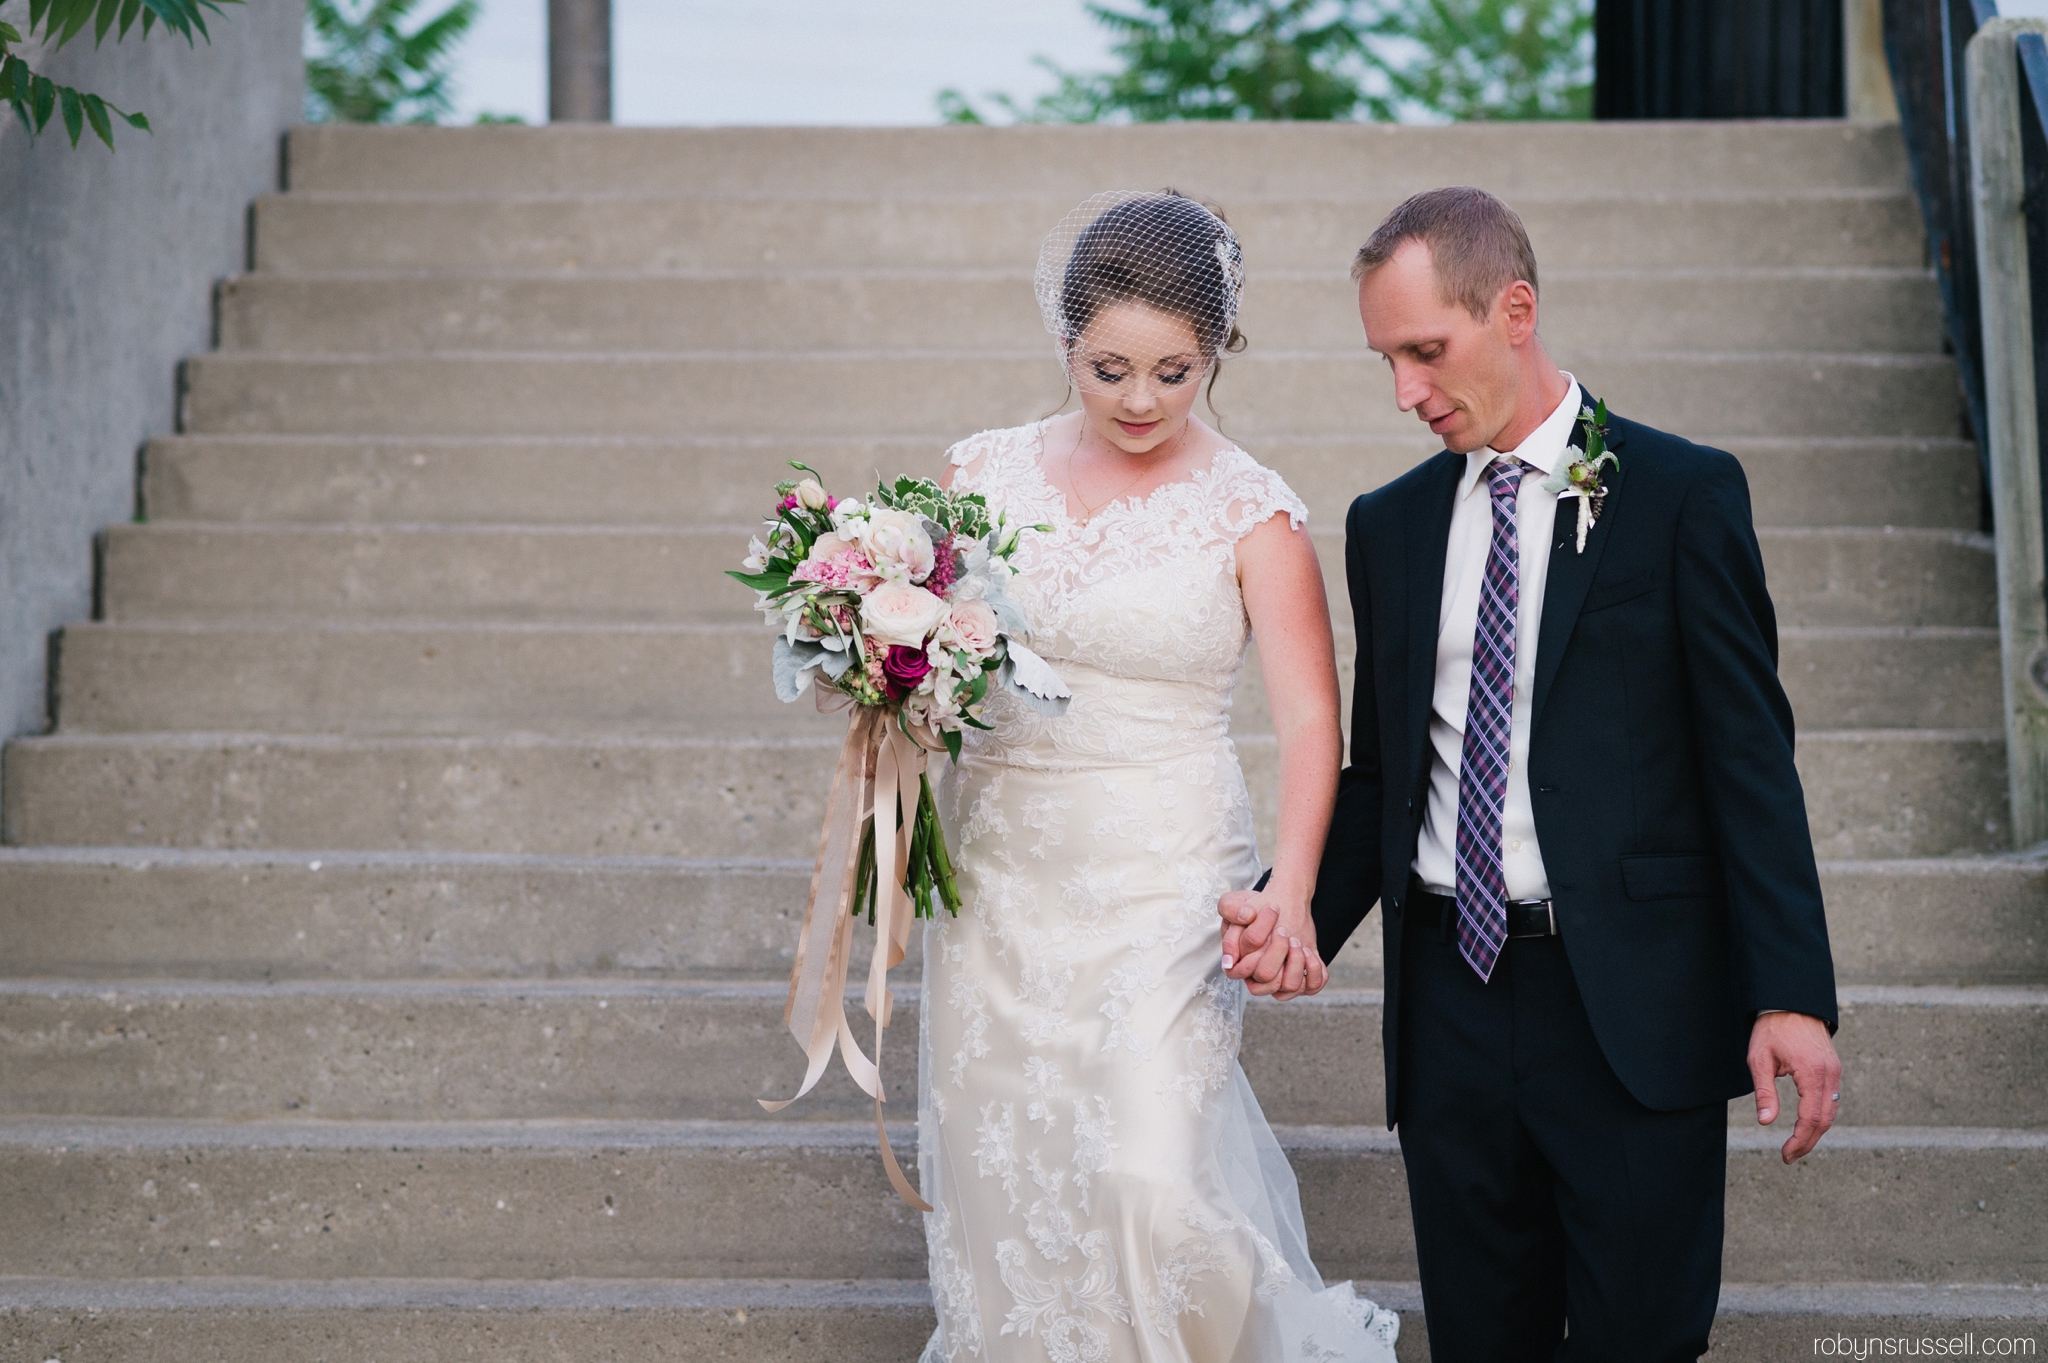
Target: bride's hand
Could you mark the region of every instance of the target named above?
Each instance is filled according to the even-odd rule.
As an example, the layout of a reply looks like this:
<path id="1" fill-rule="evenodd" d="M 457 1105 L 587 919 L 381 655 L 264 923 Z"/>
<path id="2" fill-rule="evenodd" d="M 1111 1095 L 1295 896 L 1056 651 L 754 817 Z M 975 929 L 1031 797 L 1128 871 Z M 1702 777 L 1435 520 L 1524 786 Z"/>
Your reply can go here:
<path id="1" fill-rule="evenodd" d="M 1217 908 L 1224 925 L 1222 939 L 1224 971 L 1229 977 L 1246 981 L 1250 993 L 1282 1001 L 1319 992 L 1327 984 L 1328 970 L 1316 950 L 1314 924 L 1306 900 L 1249 890 L 1222 895 Z"/>

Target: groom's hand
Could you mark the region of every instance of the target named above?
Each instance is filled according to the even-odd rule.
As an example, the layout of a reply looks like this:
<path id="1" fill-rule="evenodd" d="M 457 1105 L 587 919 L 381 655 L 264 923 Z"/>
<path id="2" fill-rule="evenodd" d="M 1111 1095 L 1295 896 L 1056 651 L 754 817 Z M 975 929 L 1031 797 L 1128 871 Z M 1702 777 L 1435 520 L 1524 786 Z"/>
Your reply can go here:
<path id="1" fill-rule="evenodd" d="M 1840 1101 L 1841 1065 L 1825 1023 L 1811 1016 L 1788 1012 L 1761 1013 L 1754 1022 L 1748 1056 L 1760 1124 L 1771 1125 L 1778 1115 L 1777 1076 L 1792 1075 L 1798 1094 L 1798 1115 L 1794 1130 L 1780 1151 L 1787 1165 L 1809 1154 L 1836 1119 Z"/>
<path id="2" fill-rule="evenodd" d="M 1219 898 L 1218 911 L 1223 923 L 1222 943 L 1224 971 L 1229 977 L 1246 981 L 1250 993 L 1282 1001 L 1319 992 L 1327 982 L 1327 969 L 1315 948 L 1313 921 L 1305 904 L 1284 913 L 1280 898 L 1257 890 L 1232 892 Z"/>

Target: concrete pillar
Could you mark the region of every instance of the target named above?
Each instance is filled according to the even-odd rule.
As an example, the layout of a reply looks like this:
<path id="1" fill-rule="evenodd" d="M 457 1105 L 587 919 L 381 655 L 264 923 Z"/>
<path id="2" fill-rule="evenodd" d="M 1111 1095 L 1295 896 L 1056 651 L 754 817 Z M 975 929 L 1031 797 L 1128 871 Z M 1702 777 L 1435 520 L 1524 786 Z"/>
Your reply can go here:
<path id="1" fill-rule="evenodd" d="M 1898 122 L 1899 114 L 1883 43 L 1883 0 L 1844 0 L 1845 112 L 1850 119 Z"/>
<path id="2" fill-rule="evenodd" d="M 612 119 L 612 52 L 610 0 L 549 0 L 549 121 L 609 123 Z"/>
<path id="3" fill-rule="evenodd" d="M 1993 509 L 2011 807 L 2015 845 L 2022 850 L 2048 840 L 2048 594 L 2048 561 L 2044 561 L 2042 476 L 2036 403 L 2034 345 L 2015 35 L 2022 32 L 2048 32 L 2048 20 L 1997 19 L 1983 25 L 1966 49 L 1972 192 L 1984 355 L 1986 420 Z"/>

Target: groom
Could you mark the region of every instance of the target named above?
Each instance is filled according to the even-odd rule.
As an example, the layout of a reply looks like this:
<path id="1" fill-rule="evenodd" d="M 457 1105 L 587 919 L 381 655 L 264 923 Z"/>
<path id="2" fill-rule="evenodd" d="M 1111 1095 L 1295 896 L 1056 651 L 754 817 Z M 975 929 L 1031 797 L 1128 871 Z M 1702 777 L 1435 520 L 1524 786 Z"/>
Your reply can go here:
<path id="1" fill-rule="evenodd" d="M 1800 1097 L 1787 1163 L 1813 1150 L 1840 1103 L 1832 963 L 1793 747 L 1793 718 L 1776 674 L 1776 630 L 1743 474 L 1734 457 L 1615 416 L 1603 436 L 1615 458 L 1579 475 L 1592 523 L 1580 544 L 1581 501 L 1553 477 L 1586 460 L 1594 399 L 1551 361 L 1537 332 L 1536 261 L 1519 217 L 1489 193 L 1453 187 L 1411 197 L 1374 232 L 1353 265 L 1368 343 L 1391 367 L 1399 407 L 1417 412 L 1447 449 L 1351 506 L 1346 569 L 1358 643 L 1350 751 L 1314 901 L 1315 945 L 1331 958 L 1377 900 L 1384 908 L 1386 1093 L 1406 1163 L 1432 1355 L 1438 1362 L 1690 1363 L 1706 1350 L 1720 1282 L 1728 1099 L 1753 1088 L 1759 1122 L 1777 1118 L 1776 1076 L 1792 1075 Z M 1246 891 L 1223 901 L 1230 974 L 1273 993 L 1289 946 L 1263 896 Z"/>

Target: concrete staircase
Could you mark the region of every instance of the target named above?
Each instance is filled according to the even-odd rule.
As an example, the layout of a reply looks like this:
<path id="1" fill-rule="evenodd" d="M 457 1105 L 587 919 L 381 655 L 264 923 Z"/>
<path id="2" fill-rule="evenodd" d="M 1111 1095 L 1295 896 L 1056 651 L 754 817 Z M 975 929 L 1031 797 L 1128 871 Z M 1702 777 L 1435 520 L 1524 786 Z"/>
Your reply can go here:
<path id="1" fill-rule="evenodd" d="M 1399 196 L 1441 181 L 1487 184 L 1523 209 L 1543 260 L 1545 332 L 1561 358 L 1619 411 L 1732 448 L 1751 472 L 1844 994 L 1845 1124 L 1797 1168 L 1734 1107 L 1726 1293 L 1715 1358 L 1807 1358 L 1818 1334 L 2048 1335 L 2048 871 L 2007 849 L 1992 564 L 1896 130 L 1815 123 L 1451 128 L 1281 127 L 860 131 L 304 130 L 291 138 L 291 190 L 256 205 L 255 271 L 221 286 L 217 349 L 187 364 L 182 431 L 147 450 L 141 522 L 107 531 L 97 618 L 62 634 L 53 733 L 6 747 L 0 911 L 0 1359 L 911 1359 L 929 1328 L 920 1228 L 888 1192 L 856 1094 L 843 1078 L 775 1121 L 753 1105 L 800 1074 L 779 1010 L 837 726 L 773 701 L 746 593 L 722 579 L 784 458 L 803 458 L 852 487 L 881 470 L 931 469 L 951 439 L 1048 411 L 1062 392 L 1027 284 L 1041 231 L 1088 191 L 1170 183 L 1220 202 L 1241 230 L 1252 275 L 1244 323 L 1254 343 L 1217 390 L 1226 428 L 1304 493 L 1334 562 L 1343 505 L 1432 449 L 1362 347 L 1345 270 L 1351 248 Z M 1399 1153 L 1381 1124 L 1376 930 L 1317 1002 L 1253 1009 L 1245 1061 L 1299 1168 L 1320 1262 L 1410 1312 L 1403 1357 L 1427 1357 Z M 1255 674 L 1237 717 L 1253 785 L 1270 811 L 1274 759 Z M 898 1026 L 888 1062 L 900 1108 L 911 1100 L 913 1026 Z"/>

